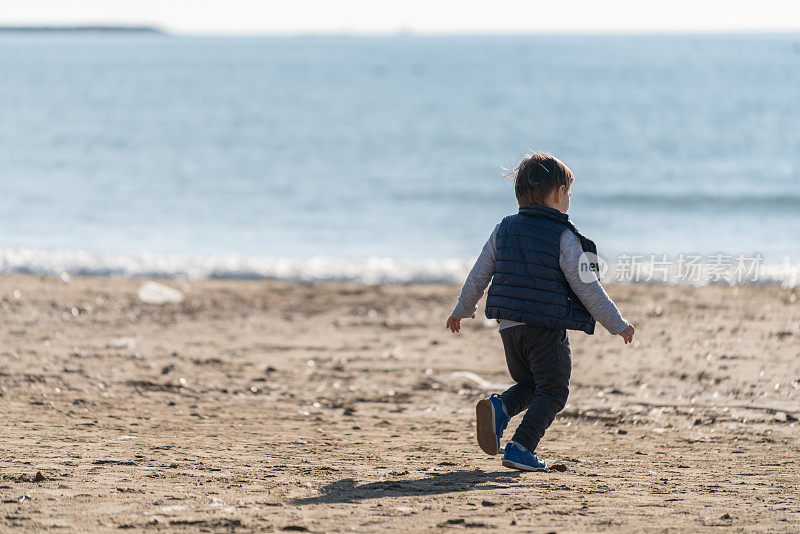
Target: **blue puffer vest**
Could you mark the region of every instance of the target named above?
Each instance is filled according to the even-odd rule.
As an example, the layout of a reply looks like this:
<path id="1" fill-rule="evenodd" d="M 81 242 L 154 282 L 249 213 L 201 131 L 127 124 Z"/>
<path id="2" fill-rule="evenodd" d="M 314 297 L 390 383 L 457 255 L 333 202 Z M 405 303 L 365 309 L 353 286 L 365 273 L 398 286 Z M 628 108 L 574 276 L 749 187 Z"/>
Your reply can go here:
<path id="1" fill-rule="evenodd" d="M 560 238 L 563 232 L 569 228 L 580 240 L 584 251 L 596 254 L 596 248 L 593 242 L 579 233 L 566 214 L 548 206 L 534 205 L 521 208 L 518 214 L 507 216 L 501 222 L 496 237 L 495 273 L 488 293 L 485 311 L 487 318 L 504 319 L 557 329 L 572 329 L 594 334 L 595 320 L 573 292 L 559 266 Z M 596 271 L 598 266 L 593 263 L 592 268 Z"/>

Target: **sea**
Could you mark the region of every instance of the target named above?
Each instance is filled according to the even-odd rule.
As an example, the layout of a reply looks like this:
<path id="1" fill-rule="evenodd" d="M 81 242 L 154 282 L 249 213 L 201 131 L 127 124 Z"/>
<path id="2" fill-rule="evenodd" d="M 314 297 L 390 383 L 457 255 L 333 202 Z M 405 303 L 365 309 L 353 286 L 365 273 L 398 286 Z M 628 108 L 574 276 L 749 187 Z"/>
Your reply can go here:
<path id="1" fill-rule="evenodd" d="M 595 240 L 600 256 L 611 266 L 666 260 L 675 268 L 668 275 L 619 281 L 681 283 L 800 283 L 800 34 L 629 35 L 285 36 L 212 37 L 147 34 L 21 32 L 0 34 L 0 272 L 70 276 L 83 274 L 132 277 L 225 278 L 276 278 L 301 281 L 342 280 L 372 283 L 461 282 L 499 219 L 518 210 L 510 173 L 529 151 L 547 151 L 561 158 L 575 173 L 569 216 L 581 232 Z M 745 277 L 683 279 L 679 261 L 697 257 L 703 265 L 750 261 Z"/>

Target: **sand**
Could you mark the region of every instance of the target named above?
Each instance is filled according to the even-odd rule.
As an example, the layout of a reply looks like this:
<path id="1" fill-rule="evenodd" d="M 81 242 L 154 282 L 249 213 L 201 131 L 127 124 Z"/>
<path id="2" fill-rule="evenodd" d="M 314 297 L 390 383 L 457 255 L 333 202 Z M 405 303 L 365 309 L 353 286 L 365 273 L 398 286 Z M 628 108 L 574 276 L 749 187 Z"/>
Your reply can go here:
<path id="1" fill-rule="evenodd" d="M 144 305 L 136 294 L 142 281 L 75 277 L 69 280 L 16 275 L 0 277 L 0 405 L 3 417 L 0 457 L 0 531 L 117 531 L 121 529 L 177 531 L 471 531 L 546 532 L 623 531 L 741 531 L 798 532 L 800 524 L 800 291 L 775 287 L 729 287 L 610 286 L 606 289 L 637 328 L 636 343 L 628 346 L 601 329 L 593 336 L 570 332 L 574 365 L 569 403 L 546 434 L 539 451 L 552 468 L 540 473 L 513 472 L 479 450 L 474 437 L 474 402 L 508 380 L 496 325 L 480 318 L 465 321 L 461 334 L 450 334 L 443 326 L 460 288 L 446 285 L 368 286 L 334 283 L 306 285 L 275 281 L 162 282 L 186 294 L 182 304 Z"/>

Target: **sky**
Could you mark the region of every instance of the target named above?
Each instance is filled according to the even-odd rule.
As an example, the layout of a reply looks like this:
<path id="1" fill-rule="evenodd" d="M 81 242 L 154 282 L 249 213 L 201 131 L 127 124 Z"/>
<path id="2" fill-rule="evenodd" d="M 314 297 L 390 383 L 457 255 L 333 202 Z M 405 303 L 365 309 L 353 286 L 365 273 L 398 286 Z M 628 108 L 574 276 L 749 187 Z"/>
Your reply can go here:
<path id="1" fill-rule="evenodd" d="M 659 1 L 635 0 L 494 0 L 487 1 L 447 0 L 96 0 L 0 0 L 0 25 L 74 25 L 78 24 L 153 25 L 173 33 L 192 34 L 355 33 L 549 33 L 554 32 L 585 33 L 714 32 L 757 31 L 800 31 L 800 0 L 681 0 Z"/>

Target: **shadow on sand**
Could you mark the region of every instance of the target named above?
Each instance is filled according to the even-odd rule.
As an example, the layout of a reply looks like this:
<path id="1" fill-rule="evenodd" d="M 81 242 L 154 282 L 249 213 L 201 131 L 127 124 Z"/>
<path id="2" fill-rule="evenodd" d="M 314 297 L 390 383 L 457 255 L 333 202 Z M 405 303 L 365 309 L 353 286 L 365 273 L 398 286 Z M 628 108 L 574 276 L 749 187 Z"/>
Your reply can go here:
<path id="1" fill-rule="evenodd" d="M 293 500 L 294 504 L 301 505 L 312 504 L 345 503 L 375 498 L 426 495 L 472 491 L 476 489 L 484 490 L 497 489 L 504 487 L 492 484 L 484 484 L 495 480 L 509 482 L 521 475 L 519 471 L 510 471 L 485 472 L 481 470 L 470 470 L 436 474 L 426 478 L 410 480 L 387 480 L 357 485 L 355 480 L 350 478 L 340 480 L 329 484 L 321 488 L 319 496 Z"/>

